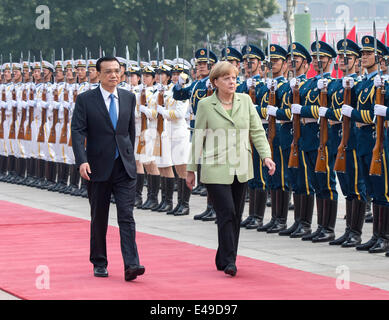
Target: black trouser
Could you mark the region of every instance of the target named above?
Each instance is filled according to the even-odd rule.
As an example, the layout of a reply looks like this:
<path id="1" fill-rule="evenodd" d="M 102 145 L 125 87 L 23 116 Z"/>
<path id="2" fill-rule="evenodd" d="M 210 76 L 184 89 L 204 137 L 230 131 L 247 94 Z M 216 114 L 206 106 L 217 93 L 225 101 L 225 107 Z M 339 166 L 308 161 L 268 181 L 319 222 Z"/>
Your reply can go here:
<path id="1" fill-rule="evenodd" d="M 212 201 L 213 207 L 216 213 L 217 218 L 218 236 L 218 248 L 216 256 L 216 264 L 217 268 L 222 270 L 229 264 L 235 264 L 237 253 L 239 238 L 241 217 L 243 213 L 247 188 L 247 182 L 243 183 L 239 182 L 236 175 L 232 184 L 206 184 L 207 191 Z"/>
<path id="2" fill-rule="evenodd" d="M 120 157 L 115 162 L 111 175 L 108 181 L 100 182 L 88 182 L 88 193 L 91 210 L 91 228 L 90 251 L 90 260 L 94 266 L 107 266 L 106 240 L 106 236 L 108 225 L 108 217 L 111 195 L 113 193 L 116 201 L 117 213 L 122 253 L 125 269 L 132 265 L 139 265 L 139 260 L 135 237 L 136 233 L 135 226 L 135 221 L 133 217 L 133 210 L 135 199 L 136 179 L 130 179 L 125 170 L 124 166 Z"/>

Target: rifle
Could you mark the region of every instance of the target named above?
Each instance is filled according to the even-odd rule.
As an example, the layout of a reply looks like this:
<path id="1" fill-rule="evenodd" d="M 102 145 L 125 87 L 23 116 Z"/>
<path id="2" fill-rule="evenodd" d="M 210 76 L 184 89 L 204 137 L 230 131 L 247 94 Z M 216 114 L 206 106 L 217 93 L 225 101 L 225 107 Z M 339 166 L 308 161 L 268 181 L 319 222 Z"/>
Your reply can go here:
<path id="1" fill-rule="evenodd" d="M 315 168 L 315 172 L 326 172 L 326 169 L 328 161 L 327 147 L 326 147 L 328 139 L 328 119 L 325 117 L 320 117 L 320 141 L 316 163 Z M 320 92 L 320 107 L 327 107 L 327 89 L 325 86 Z M 316 54 L 318 65 L 320 70 L 321 78 L 323 78 L 323 71 L 322 64 L 320 60 L 317 30 L 316 31 Z"/>
<path id="2" fill-rule="evenodd" d="M 147 129 L 147 118 L 145 114 L 141 112 L 141 132 L 139 137 L 139 141 L 137 150 L 137 154 L 145 154 L 146 152 L 146 146 L 145 133 Z M 147 101 L 146 97 L 146 93 L 145 86 L 143 82 L 143 73 L 142 76 L 142 90 L 140 96 L 140 104 L 146 106 Z M 137 43 L 137 59 L 138 67 L 140 67 L 140 50 L 139 43 Z"/>
<path id="3" fill-rule="evenodd" d="M 9 132 L 9 139 L 16 139 L 16 130 L 17 112 L 17 106 L 13 106 L 12 109 L 12 121 Z M 14 85 L 12 92 L 12 100 L 15 101 L 17 99 L 15 87 Z M 12 66 L 11 68 L 11 73 L 12 71 Z"/>
<path id="4" fill-rule="evenodd" d="M 207 52 L 207 66 L 208 70 L 211 70 L 210 55 L 210 51 L 209 38 L 209 34 L 207 34 L 207 44 L 206 48 Z M 213 91 L 211 83 L 210 83 L 207 89 L 207 93 L 206 95 L 207 97 L 212 95 L 213 93 Z"/>
<path id="5" fill-rule="evenodd" d="M 161 136 L 164 129 L 164 119 L 162 115 L 158 113 L 157 120 L 157 134 L 153 152 L 154 157 L 155 156 L 159 156 L 159 158 L 162 154 L 162 138 Z M 159 91 L 158 96 L 158 105 L 164 106 L 164 90 L 162 86 L 162 90 Z M 157 51 L 158 49 L 157 58 L 157 67 L 159 70 L 159 45 L 157 42 Z M 162 47 L 162 61 L 164 61 L 164 52 Z M 160 84 L 162 84 L 161 76 L 161 74 L 159 78 L 160 80 Z"/>
<path id="6" fill-rule="evenodd" d="M 56 108 L 54 108 L 53 111 L 53 121 L 52 126 L 50 130 L 50 134 L 48 142 L 51 143 L 56 143 L 56 125 L 59 121 L 59 116 L 58 118 L 59 112 L 60 111 Z M 55 88 L 54 93 L 54 101 L 57 102 L 58 102 L 58 90 L 59 89 Z"/>
<path id="7" fill-rule="evenodd" d="M 67 144 L 68 129 L 69 117 L 69 110 L 66 108 L 64 108 L 64 122 L 63 126 L 61 130 L 61 135 L 59 143 L 62 144 Z M 65 84 L 64 93 L 64 101 L 70 102 L 69 101 L 69 92 L 67 89 L 67 83 Z"/>
<path id="8" fill-rule="evenodd" d="M 2 108 L 1 110 L 1 114 L 0 131 L 0 138 L 3 139 L 4 139 L 4 123 L 6 119 L 6 115 L 5 108 Z M 5 88 L 3 86 L 2 95 L 2 101 L 5 102 L 6 100 Z"/>
<path id="9" fill-rule="evenodd" d="M 73 103 L 76 103 L 77 96 L 78 94 L 77 88 L 76 86 L 73 92 Z M 70 134 L 68 146 L 71 147 L 72 147 L 72 138 L 71 134 Z"/>
<path id="10" fill-rule="evenodd" d="M 274 152 L 273 147 L 273 141 L 276 135 L 276 117 L 269 115 L 268 118 L 268 141 L 271 149 L 272 157 L 274 160 L 273 156 Z M 268 96 L 268 105 L 270 105 L 275 106 L 276 102 L 275 89 L 273 85 L 272 85 L 269 91 Z M 272 65 L 270 55 L 270 43 L 269 34 L 268 37 L 268 60 L 270 76 L 271 80 L 273 78 Z"/>
<path id="11" fill-rule="evenodd" d="M 334 167 L 334 171 L 345 173 L 346 171 L 346 149 L 350 134 L 350 118 L 346 116 L 343 116 L 342 129 L 342 139 L 338 148 L 337 155 Z M 344 90 L 344 94 L 343 103 L 347 105 L 351 105 L 351 89 L 347 80 L 346 87 Z M 344 63 L 346 67 L 346 77 L 349 73 L 348 66 L 348 60 L 346 52 L 346 27 L 345 25 L 344 30 L 343 54 Z"/>
<path id="12" fill-rule="evenodd" d="M 19 140 L 25 140 L 25 135 L 24 124 L 26 120 L 27 116 L 27 109 L 23 107 L 22 112 L 21 121 L 19 126 L 19 130 L 17 138 Z M 22 93 L 22 101 L 27 101 L 27 95 L 25 87 L 24 86 Z"/>
<path id="13" fill-rule="evenodd" d="M 31 128 L 33 120 L 34 120 L 34 106 L 30 106 L 29 109 L 29 120 L 27 125 L 26 130 L 24 137 L 25 140 L 30 141 L 32 140 L 32 128 Z M 34 92 L 30 86 L 29 99 L 31 101 L 35 100 L 34 99 Z"/>
<path id="14" fill-rule="evenodd" d="M 293 114 L 293 140 L 292 142 L 288 165 L 289 168 L 299 168 L 299 153 L 298 142 L 300 138 L 301 134 L 300 119 L 300 114 Z M 299 83 L 296 82 L 296 85 L 292 88 L 293 100 L 293 104 L 300 104 Z M 293 77 L 296 78 L 296 62 L 294 58 L 293 44 L 291 35 L 290 33 L 291 53 L 291 60 L 293 71 Z"/>
<path id="15" fill-rule="evenodd" d="M 384 137 L 384 117 L 380 116 L 377 116 L 376 129 L 376 142 L 373 151 L 372 158 L 370 166 L 369 175 L 381 176 L 382 172 L 382 160 Z M 377 88 L 376 92 L 375 103 L 378 104 L 384 105 L 385 91 L 385 85 Z M 373 25 L 374 37 L 374 48 L 376 64 L 378 65 L 378 75 L 381 74 L 379 57 L 377 53 L 377 46 L 376 33 L 375 20 Z"/>
<path id="16" fill-rule="evenodd" d="M 42 117 L 41 124 L 38 135 L 37 142 L 43 143 L 44 141 L 45 143 L 45 133 L 44 128 L 47 121 L 47 110 L 46 108 L 42 108 L 41 117 Z M 47 92 L 45 84 L 43 84 L 42 101 L 46 102 L 47 100 Z"/>

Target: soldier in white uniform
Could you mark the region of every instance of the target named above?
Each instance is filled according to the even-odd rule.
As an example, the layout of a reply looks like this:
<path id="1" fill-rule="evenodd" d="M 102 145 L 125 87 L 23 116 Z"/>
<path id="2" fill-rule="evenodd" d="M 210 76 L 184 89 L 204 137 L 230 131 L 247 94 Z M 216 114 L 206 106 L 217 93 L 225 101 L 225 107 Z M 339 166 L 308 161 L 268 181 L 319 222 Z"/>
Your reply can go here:
<path id="1" fill-rule="evenodd" d="M 135 144 L 135 152 L 138 153 L 139 161 L 145 168 L 147 175 L 147 189 L 148 189 L 146 202 L 139 208 L 146 210 L 152 209 L 158 206 L 158 195 L 160 183 L 160 175 L 153 154 L 157 125 L 157 111 L 154 97 L 155 89 L 154 85 L 155 77 L 155 70 L 150 66 L 145 66 L 142 70 L 143 85 L 142 89 L 137 96 L 137 109 L 136 116 L 138 123 L 142 118 L 142 113 L 147 119 L 147 130 L 140 132 L 140 137 Z M 144 137 L 145 143 L 145 147 L 141 148 L 143 150 L 138 150 L 139 142 L 142 137 Z M 141 98 L 143 90 L 146 96 L 146 105 L 141 105 Z"/>
<path id="2" fill-rule="evenodd" d="M 3 125 L 4 129 L 4 137 L 3 141 L 4 151 L 3 151 L 7 158 L 7 169 L 8 173 L 3 181 L 8 182 L 12 181 L 15 177 L 16 159 L 12 145 L 9 138 L 10 131 L 10 127 L 12 122 L 12 93 L 13 87 L 11 69 L 11 63 L 7 63 L 3 65 L 4 81 L 2 99 L 2 105 L 5 110 L 5 120 Z"/>

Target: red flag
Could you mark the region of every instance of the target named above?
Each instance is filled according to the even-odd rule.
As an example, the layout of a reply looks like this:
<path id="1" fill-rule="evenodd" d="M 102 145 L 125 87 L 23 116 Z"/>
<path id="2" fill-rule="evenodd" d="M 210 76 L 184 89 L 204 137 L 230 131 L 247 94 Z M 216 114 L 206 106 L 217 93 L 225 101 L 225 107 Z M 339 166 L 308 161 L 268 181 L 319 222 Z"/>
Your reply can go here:
<path id="1" fill-rule="evenodd" d="M 385 46 L 388 46 L 389 44 L 389 24 L 388 24 L 385 30 L 387 31 L 383 33 L 381 38 L 381 42 L 387 45 Z M 385 39 L 385 33 L 386 35 L 386 42 Z"/>
<path id="2" fill-rule="evenodd" d="M 351 40 L 355 42 L 356 40 L 356 26 L 354 26 L 350 31 L 347 36 L 347 39 Z M 337 73 L 335 69 L 336 68 L 333 68 L 331 76 L 334 78 L 337 78 Z M 339 68 L 338 74 L 338 78 L 343 78 L 343 73 Z M 338 64 L 339 59 L 339 55 L 336 60 L 336 64 Z M 335 48 L 334 48 L 335 50 L 337 49 Z"/>

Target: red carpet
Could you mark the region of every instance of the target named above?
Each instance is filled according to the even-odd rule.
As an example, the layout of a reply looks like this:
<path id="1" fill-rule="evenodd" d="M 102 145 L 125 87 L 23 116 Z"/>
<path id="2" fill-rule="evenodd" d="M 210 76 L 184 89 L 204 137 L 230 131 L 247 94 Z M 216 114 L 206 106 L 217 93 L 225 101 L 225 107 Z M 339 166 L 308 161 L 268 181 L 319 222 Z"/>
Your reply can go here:
<path id="1" fill-rule="evenodd" d="M 137 233 L 137 242 L 142 264 L 146 266 L 146 274 L 132 282 L 124 282 L 123 263 L 120 251 L 118 228 L 109 227 L 108 236 L 109 278 L 94 278 L 92 272 L 92 266 L 89 261 L 89 222 L 84 220 L 43 211 L 15 204 L 0 201 L 0 289 L 24 299 L 118 299 L 177 300 L 218 299 L 222 300 L 297 299 L 389 299 L 389 292 L 351 282 L 349 290 L 337 290 L 335 279 L 284 267 L 278 265 L 244 257 L 238 257 L 238 275 L 232 278 L 217 270 L 214 265 L 215 251 L 206 248 L 143 233 Z M 43 270 L 49 271 L 48 279 L 49 289 L 40 289 Z M 40 270 L 37 266 L 46 266 Z"/>

